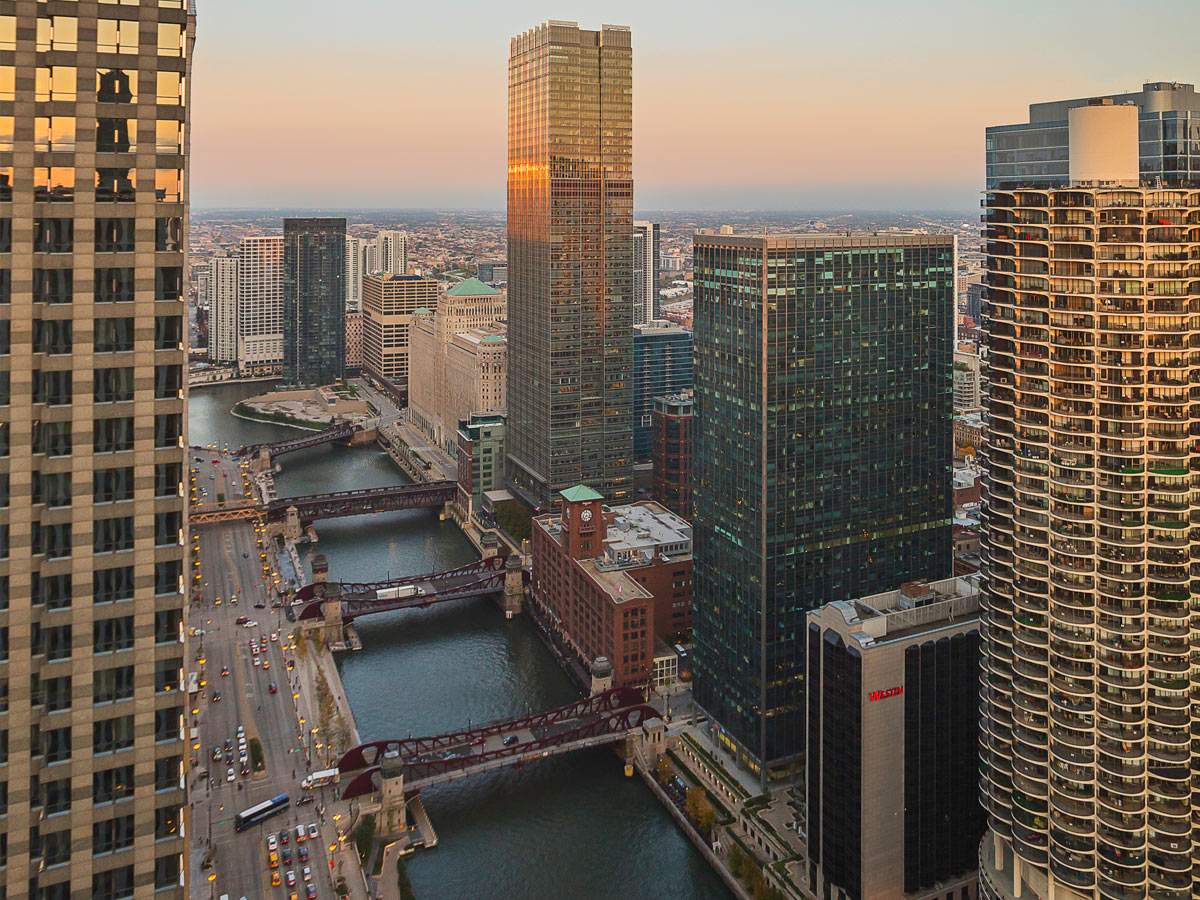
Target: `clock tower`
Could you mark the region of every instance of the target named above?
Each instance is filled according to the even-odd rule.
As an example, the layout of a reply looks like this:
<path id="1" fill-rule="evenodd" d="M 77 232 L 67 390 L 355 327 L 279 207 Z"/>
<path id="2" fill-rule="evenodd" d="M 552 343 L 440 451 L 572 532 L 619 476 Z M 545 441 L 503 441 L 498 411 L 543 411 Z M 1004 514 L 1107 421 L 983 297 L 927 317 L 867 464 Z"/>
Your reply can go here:
<path id="1" fill-rule="evenodd" d="M 566 539 L 566 548 L 569 555 L 576 559 L 590 559 L 601 554 L 606 533 L 606 528 L 603 516 L 603 496 L 583 484 L 562 491 L 561 521 Z"/>

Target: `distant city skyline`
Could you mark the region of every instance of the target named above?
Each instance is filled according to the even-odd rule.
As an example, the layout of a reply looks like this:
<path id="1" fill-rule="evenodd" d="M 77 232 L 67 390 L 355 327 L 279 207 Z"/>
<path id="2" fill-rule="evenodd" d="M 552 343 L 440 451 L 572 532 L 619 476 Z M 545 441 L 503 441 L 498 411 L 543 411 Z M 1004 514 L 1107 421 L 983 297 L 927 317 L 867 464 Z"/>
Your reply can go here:
<path id="1" fill-rule="evenodd" d="M 346 0 L 332 16 L 310 1 L 258 0 L 253 4 L 207 3 L 194 83 L 193 198 L 195 208 L 257 208 L 286 205 L 344 209 L 503 209 L 505 200 L 507 38 L 548 17 L 629 25 L 635 35 L 634 148 L 636 210 L 956 210 L 976 207 L 983 182 L 985 125 L 1024 120 L 1029 101 L 1138 89 L 1143 82 L 1167 78 L 1200 81 L 1200 71 L 1180 71 L 1169 61 L 1190 59 L 1189 38 L 1200 24 L 1200 7 L 1188 0 L 1168 0 L 1156 7 L 1156 18 L 1174 23 L 1156 38 L 1158 67 L 1139 56 L 1090 52 L 1118 34 L 1142 27 L 1144 14 L 1114 0 L 1068 0 L 1050 7 L 1021 0 L 999 7 L 931 0 L 900 6 L 876 0 L 802 8 L 770 0 L 732 16 L 729 7 L 704 0 L 689 5 L 579 2 L 486 4 L 461 0 L 419 8 L 377 0 Z M 1005 41 L 1004 75 L 987 66 L 983 39 Z M 1030 32 L 1022 25 L 1032 13 L 1046 26 Z"/>

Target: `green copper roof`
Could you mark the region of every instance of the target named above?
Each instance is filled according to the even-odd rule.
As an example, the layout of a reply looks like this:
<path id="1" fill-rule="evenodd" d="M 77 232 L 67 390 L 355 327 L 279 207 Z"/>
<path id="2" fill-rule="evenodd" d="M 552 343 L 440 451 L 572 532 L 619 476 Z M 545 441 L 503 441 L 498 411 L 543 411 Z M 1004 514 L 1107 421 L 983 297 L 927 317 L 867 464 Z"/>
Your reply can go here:
<path id="1" fill-rule="evenodd" d="M 494 335 L 489 335 L 482 338 L 482 342 L 487 343 L 503 343 L 506 339 L 504 335 L 492 334 Z"/>
<path id="2" fill-rule="evenodd" d="M 427 315 L 432 314 L 433 311 L 427 307 L 419 307 L 413 311 L 413 315 Z"/>
<path id="3" fill-rule="evenodd" d="M 563 498 L 569 502 L 581 502 L 588 501 L 603 500 L 603 496 L 588 486 L 581 484 L 561 491 L 560 493 Z"/>
<path id="4" fill-rule="evenodd" d="M 498 290 L 482 282 L 478 278 L 472 277 L 460 282 L 451 288 L 447 290 L 447 295 L 452 297 L 473 296 L 488 296 L 500 294 Z"/>

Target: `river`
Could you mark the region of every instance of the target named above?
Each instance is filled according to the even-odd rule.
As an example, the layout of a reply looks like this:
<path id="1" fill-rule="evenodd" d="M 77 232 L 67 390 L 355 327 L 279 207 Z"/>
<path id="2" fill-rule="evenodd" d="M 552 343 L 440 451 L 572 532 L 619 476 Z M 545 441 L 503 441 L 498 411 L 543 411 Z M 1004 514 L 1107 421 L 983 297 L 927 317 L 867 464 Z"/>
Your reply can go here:
<path id="1" fill-rule="evenodd" d="M 594 898 L 728 898 L 725 888 L 639 779 L 625 779 L 620 761 L 609 749 L 579 753 L 427 790 L 422 795 L 441 842 L 435 850 L 418 852 L 407 861 L 409 875 L 419 900 L 475 900 L 510 898 L 590 900 Z M 370 617 L 356 622 L 364 650 L 338 658 L 346 692 L 363 739 L 430 734 L 561 705 L 579 696 L 524 617 L 509 621 L 487 600 L 470 601 Z M 328 558 L 331 580 L 367 580 L 449 568 L 473 560 L 478 555 L 453 524 L 439 522 L 435 511 L 408 511 L 318 523 L 318 551 Z M 277 485 L 280 497 L 405 482 L 383 451 L 324 446 L 285 457 Z M 265 384 L 227 384 L 193 390 L 189 404 L 189 441 L 193 444 L 223 443 L 231 446 L 297 435 L 295 429 L 238 419 L 228 412 L 236 401 L 268 389 Z"/>

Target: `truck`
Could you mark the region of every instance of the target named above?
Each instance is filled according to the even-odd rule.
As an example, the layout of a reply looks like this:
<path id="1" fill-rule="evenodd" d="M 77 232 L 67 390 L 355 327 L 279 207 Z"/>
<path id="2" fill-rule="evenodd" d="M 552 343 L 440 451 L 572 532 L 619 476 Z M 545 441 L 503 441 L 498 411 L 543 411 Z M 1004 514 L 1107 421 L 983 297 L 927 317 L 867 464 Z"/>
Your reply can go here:
<path id="1" fill-rule="evenodd" d="M 424 590 L 414 585 L 408 585 L 399 587 L 381 589 L 376 592 L 376 599 L 383 600 L 400 599 L 424 595 Z"/>
<path id="2" fill-rule="evenodd" d="M 337 767 L 328 769 L 316 771 L 302 780 L 301 785 L 303 789 L 308 790 L 338 783 L 340 775 L 339 769 Z"/>

